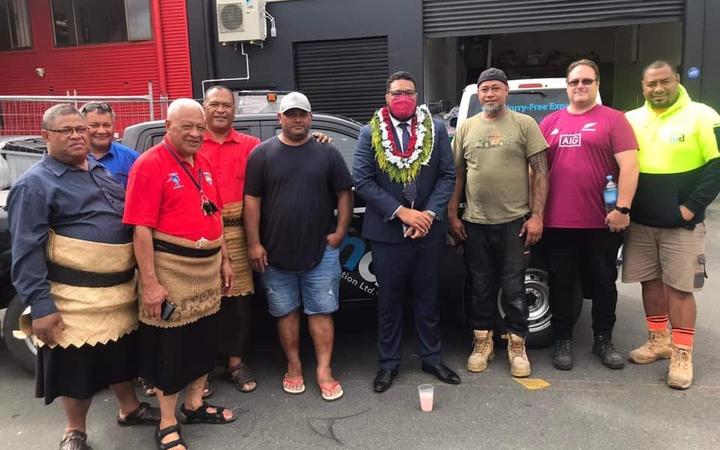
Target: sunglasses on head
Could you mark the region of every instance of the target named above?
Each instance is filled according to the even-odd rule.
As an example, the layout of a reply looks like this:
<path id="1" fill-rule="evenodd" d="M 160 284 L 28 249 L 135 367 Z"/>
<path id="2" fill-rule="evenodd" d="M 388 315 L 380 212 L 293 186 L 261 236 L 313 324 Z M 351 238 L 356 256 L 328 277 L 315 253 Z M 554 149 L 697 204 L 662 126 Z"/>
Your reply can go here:
<path id="1" fill-rule="evenodd" d="M 112 113 L 113 111 L 109 104 L 105 103 L 91 102 L 86 104 L 82 107 L 81 112 L 84 114 L 91 112 L 97 111 L 101 113 Z"/>

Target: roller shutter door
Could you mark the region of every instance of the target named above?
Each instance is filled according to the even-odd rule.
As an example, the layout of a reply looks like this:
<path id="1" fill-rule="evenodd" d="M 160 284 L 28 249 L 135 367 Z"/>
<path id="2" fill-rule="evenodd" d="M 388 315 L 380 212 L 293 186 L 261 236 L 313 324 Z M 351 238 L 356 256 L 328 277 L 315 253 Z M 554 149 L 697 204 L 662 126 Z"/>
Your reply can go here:
<path id="1" fill-rule="evenodd" d="M 294 43 L 294 48 L 296 88 L 306 94 L 311 102 L 314 111 L 342 115 L 363 122 L 367 122 L 375 109 L 384 104 L 385 84 L 388 74 L 388 50 L 387 37 L 368 38 Z"/>
<path id="2" fill-rule="evenodd" d="M 587 0 L 581 1 L 557 0 L 423 0 L 423 28 L 426 37 L 452 37 L 525 31 L 536 31 L 600 27 L 683 20 L 686 0 Z"/>

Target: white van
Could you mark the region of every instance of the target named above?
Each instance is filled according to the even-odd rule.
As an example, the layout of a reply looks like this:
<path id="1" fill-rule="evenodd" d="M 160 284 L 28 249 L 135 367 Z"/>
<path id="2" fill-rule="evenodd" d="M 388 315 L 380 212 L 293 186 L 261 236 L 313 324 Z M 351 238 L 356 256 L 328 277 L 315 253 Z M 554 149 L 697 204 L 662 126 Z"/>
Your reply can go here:
<path id="1" fill-rule="evenodd" d="M 531 116 L 539 123 L 544 117 L 557 110 L 566 108 L 568 103 L 565 78 L 539 78 L 533 79 L 508 80 L 509 94 L 507 101 L 508 108 Z M 480 112 L 481 108 L 477 95 L 477 84 L 469 84 L 464 89 L 458 112 L 457 127 L 466 119 Z M 599 93 L 597 103 L 601 103 Z"/>

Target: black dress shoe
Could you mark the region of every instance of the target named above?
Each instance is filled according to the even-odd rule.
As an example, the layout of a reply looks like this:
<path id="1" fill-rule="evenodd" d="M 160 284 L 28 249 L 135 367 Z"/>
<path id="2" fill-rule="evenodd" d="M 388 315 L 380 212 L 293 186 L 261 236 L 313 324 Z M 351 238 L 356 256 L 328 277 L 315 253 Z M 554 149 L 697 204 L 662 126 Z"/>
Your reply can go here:
<path id="1" fill-rule="evenodd" d="M 374 391 L 379 393 L 384 392 L 390 388 L 392 384 L 393 379 L 397 376 L 398 372 L 397 369 L 379 369 L 373 382 L 373 387 Z"/>
<path id="2" fill-rule="evenodd" d="M 459 376 L 451 369 L 446 366 L 442 363 L 439 364 L 432 366 L 424 364 L 423 363 L 421 367 L 423 371 L 431 374 L 438 378 L 441 381 L 450 384 L 460 384 L 461 380 Z"/>

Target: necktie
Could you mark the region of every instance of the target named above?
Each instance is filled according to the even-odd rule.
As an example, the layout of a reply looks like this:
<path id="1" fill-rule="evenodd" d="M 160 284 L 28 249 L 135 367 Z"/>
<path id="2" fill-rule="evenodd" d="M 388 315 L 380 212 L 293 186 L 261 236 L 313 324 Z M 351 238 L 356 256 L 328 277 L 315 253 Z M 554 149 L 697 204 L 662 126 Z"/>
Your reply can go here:
<path id="1" fill-rule="evenodd" d="M 403 197 L 410 203 L 410 207 L 413 208 L 414 206 L 414 201 L 416 200 L 417 194 L 416 186 L 414 180 L 408 182 L 404 185 L 403 192 Z M 405 156 L 409 155 L 411 149 L 408 149 L 410 139 L 409 124 L 404 122 L 397 125 L 402 129 L 402 154 Z"/>
<path id="2" fill-rule="evenodd" d="M 409 151 L 408 147 L 410 138 L 409 125 L 408 123 L 403 122 L 398 125 L 402 130 L 402 137 L 401 135 L 402 143 L 402 153 L 405 154 L 409 153 Z"/>

